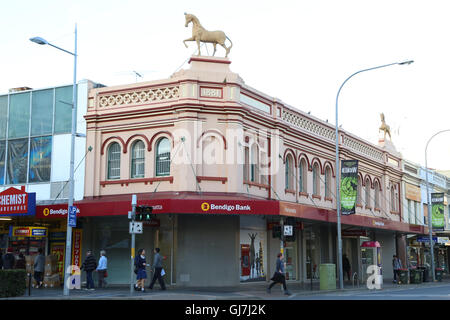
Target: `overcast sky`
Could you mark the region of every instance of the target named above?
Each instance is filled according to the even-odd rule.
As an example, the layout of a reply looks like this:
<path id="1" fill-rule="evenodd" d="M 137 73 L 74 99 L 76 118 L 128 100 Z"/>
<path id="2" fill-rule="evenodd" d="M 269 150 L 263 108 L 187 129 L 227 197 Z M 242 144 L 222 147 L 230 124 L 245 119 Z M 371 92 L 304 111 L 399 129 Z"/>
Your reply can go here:
<path id="1" fill-rule="evenodd" d="M 188 68 L 186 61 L 196 49 L 195 42 L 189 42 L 189 49 L 185 48 L 182 41 L 191 36 L 191 26 L 185 28 L 184 11 L 196 15 L 207 30 L 223 30 L 234 44 L 230 54 L 231 70 L 239 74 L 247 84 L 290 105 L 335 124 L 335 102 L 338 88 L 347 77 L 358 70 L 411 59 L 416 62 L 408 66 L 394 66 L 367 72 L 355 76 L 344 86 L 339 99 L 339 123 L 347 130 L 374 144 L 378 142 L 381 111 L 385 114 L 386 120 L 391 129 L 393 142 L 404 158 L 424 166 L 426 141 L 436 132 L 450 128 L 450 1 L 385 0 L 371 1 L 358 0 L 236 1 L 191 0 L 187 1 L 87 0 L 24 0 L 20 1 L 1 1 L 0 94 L 6 94 L 9 88 L 27 86 L 36 89 L 72 83 L 73 61 L 71 56 L 48 46 L 40 46 L 29 41 L 30 37 L 39 36 L 58 46 L 70 51 L 74 51 L 74 25 L 78 23 L 78 79 L 87 79 L 107 85 L 128 84 L 136 81 L 135 70 L 143 76 L 137 81 L 147 81 L 167 78 L 180 67 Z M 450 132 L 435 137 L 428 147 L 428 166 L 450 171 Z M 216 56 L 224 56 L 224 51 L 219 45 Z M 207 50 L 212 53 L 212 45 Z"/>

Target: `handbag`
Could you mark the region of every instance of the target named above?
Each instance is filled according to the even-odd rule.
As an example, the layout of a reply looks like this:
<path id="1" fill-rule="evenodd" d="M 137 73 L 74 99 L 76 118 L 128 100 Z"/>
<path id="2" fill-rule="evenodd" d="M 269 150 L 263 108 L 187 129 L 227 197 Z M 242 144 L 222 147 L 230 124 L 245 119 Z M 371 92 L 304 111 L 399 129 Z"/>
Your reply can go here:
<path id="1" fill-rule="evenodd" d="M 106 269 L 104 273 L 104 278 L 108 277 L 108 274 Z"/>
<path id="2" fill-rule="evenodd" d="M 165 274 L 165 273 L 164 269 L 161 269 L 161 276 L 164 276 Z"/>

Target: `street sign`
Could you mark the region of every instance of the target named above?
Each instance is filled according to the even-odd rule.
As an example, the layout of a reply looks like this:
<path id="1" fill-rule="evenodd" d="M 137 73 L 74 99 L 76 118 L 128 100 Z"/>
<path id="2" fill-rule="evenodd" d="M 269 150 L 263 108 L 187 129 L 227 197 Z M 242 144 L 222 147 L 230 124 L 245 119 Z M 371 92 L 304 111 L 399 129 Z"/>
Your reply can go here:
<path id="1" fill-rule="evenodd" d="M 129 233 L 132 234 L 142 234 L 143 232 L 143 223 L 141 222 L 130 222 L 129 229 Z"/>
<path id="2" fill-rule="evenodd" d="M 76 227 L 77 225 L 77 214 L 76 216 L 77 211 L 77 207 L 73 206 L 72 205 L 69 209 L 69 213 L 68 217 L 69 221 L 69 226 L 72 227 Z"/>
<path id="3" fill-rule="evenodd" d="M 293 236 L 293 226 L 291 225 L 284 225 L 284 236 Z"/>

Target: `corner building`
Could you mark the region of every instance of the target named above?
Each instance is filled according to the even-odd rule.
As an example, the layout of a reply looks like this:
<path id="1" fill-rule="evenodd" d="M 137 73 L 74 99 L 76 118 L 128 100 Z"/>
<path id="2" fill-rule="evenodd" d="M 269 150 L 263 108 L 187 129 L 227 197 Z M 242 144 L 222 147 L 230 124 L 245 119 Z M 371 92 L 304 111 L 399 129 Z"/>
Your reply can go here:
<path id="1" fill-rule="evenodd" d="M 239 75 L 230 70 L 231 61 L 225 58 L 192 56 L 189 67 L 174 74 L 168 79 L 90 90 L 86 119 L 87 127 L 86 145 L 96 146 L 86 155 L 85 199 L 77 204 L 83 224 L 83 249 L 107 250 L 110 283 L 123 284 L 130 283 L 130 237 L 128 226 L 132 193 L 137 195 L 138 205 L 152 205 L 155 219 L 145 224 L 143 234 L 136 236 L 136 249 L 144 248 L 152 261 L 154 247 L 161 247 L 166 273 L 166 283 L 181 286 L 229 286 L 248 281 L 267 281 L 273 273 L 277 253 L 282 249 L 286 257 L 288 280 L 295 281 L 317 280 L 320 263 L 337 263 L 337 253 L 334 149 L 335 143 L 334 127 L 326 123 L 246 85 Z M 359 160 L 359 190 L 357 214 L 342 218 L 344 252 L 349 256 L 354 272 L 361 273 L 360 242 L 367 240 L 379 241 L 383 249 L 383 276 L 392 278 L 391 258 L 404 234 L 427 232 L 424 228 L 404 223 L 401 218 L 401 157 L 384 147 L 372 145 L 345 131 L 340 131 L 340 158 Z M 275 235 L 279 224 L 293 225 L 294 236 L 283 242 Z"/>

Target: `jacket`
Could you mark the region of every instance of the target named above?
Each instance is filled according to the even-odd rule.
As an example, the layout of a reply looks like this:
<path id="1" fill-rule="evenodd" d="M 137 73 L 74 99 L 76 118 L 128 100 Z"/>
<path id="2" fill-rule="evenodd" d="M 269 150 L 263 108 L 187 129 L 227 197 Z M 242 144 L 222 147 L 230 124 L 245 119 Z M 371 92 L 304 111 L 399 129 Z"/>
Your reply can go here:
<path id="1" fill-rule="evenodd" d="M 284 264 L 283 259 L 282 261 L 279 257 L 276 262 L 276 272 L 278 272 L 284 274 Z"/>
<path id="2" fill-rule="evenodd" d="M 401 260 L 397 258 L 398 259 L 393 259 L 393 268 L 394 270 L 398 270 L 402 268 Z"/>
<path id="3" fill-rule="evenodd" d="M 153 268 L 162 268 L 163 266 L 162 264 L 163 260 L 160 254 L 158 253 L 157 252 L 154 256 Z"/>
<path id="4" fill-rule="evenodd" d="M 97 264 L 96 260 L 92 254 L 88 256 L 87 256 L 81 268 L 83 270 L 88 271 L 92 271 L 96 269 L 97 268 Z"/>
<path id="5" fill-rule="evenodd" d="M 16 260 L 13 254 L 12 253 L 8 253 L 3 256 L 3 267 L 5 270 L 9 269 L 13 269 L 15 264 L 15 260 Z"/>
<path id="6" fill-rule="evenodd" d="M 138 269 L 145 269 L 146 265 L 146 259 L 141 257 L 140 255 L 138 256 L 136 256 L 135 261 L 135 267 Z"/>
<path id="7" fill-rule="evenodd" d="M 34 271 L 39 272 L 44 272 L 45 264 L 45 259 L 44 255 L 40 254 L 35 257 L 34 267 Z"/>

